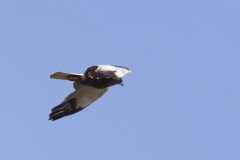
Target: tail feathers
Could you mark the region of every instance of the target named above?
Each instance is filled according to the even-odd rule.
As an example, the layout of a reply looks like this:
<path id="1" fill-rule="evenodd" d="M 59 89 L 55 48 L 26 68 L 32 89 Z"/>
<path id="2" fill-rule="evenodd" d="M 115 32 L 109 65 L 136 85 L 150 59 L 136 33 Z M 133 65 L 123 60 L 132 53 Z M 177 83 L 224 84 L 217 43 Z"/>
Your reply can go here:
<path id="1" fill-rule="evenodd" d="M 50 114 L 49 115 L 49 120 L 50 120 L 54 121 L 63 117 L 66 116 L 73 114 L 83 109 L 79 108 L 77 110 L 76 103 L 76 99 L 69 99 L 71 100 L 66 100 L 64 101 L 60 104 L 52 109 Z"/>
<path id="2" fill-rule="evenodd" d="M 81 78 L 82 74 L 71 73 L 59 72 L 55 72 L 51 74 L 50 73 L 50 78 L 55 79 L 66 80 L 70 80 L 68 78 L 69 76 L 76 77 L 76 78 L 79 77 Z"/>

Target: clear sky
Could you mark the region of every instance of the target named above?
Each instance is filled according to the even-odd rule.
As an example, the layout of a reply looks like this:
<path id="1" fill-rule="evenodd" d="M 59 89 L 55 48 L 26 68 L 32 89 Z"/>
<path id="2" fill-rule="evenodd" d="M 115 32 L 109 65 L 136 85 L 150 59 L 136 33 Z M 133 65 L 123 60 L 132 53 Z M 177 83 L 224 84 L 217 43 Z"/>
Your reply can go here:
<path id="1" fill-rule="evenodd" d="M 235 160 L 240 159 L 240 80 L 239 72 L 240 64 L 240 1 L 204 0 L 199 1 L 185 0 L 181 1 L 163 0 L 151 0 L 113 1 L 109 0 L 81 1 L 77 0 L 65 1 L 61 0 L 19 1 L 8 0 L 0 2 L 0 66 L 1 73 L 0 152 L 0 160 L 67 160 L 96 160 L 100 159 L 105 160 Z M 48 115 L 53 107 L 61 103 L 68 94 L 73 91 L 72 82 L 49 79 L 49 74 L 58 71 L 81 73 L 88 67 L 95 64 L 111 64 L 129 67 L 132 72 L 123 78 L 124 88 L 119 85 L 114 86 L 101 98 L 80 112 L 53 122 L 48 120 Z"/>

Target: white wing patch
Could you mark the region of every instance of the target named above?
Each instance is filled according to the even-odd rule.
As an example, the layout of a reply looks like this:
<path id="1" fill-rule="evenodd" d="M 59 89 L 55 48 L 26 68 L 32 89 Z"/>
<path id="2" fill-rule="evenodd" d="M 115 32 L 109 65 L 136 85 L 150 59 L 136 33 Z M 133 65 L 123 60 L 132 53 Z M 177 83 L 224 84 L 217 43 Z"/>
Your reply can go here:
<path id="1" fill-rule="evenodd" d="M 131 71 L 124 68 L 118 68 L 116 72 L 115 73 L 116 76 L 121 77 L 131 72 Z"/>
<path id="2" fill-rule="evenodd" d="M 104 71 L 102 72 L 106 71 L 110 71 L 114 72 L 114 74 L 118 77 L 122 77 L 127 74 L 131 72 L 129 69 L 123 68 L 118 67 L 110 65 L 98 65 L 98 69 L 97 67 L 96 72 L 100 71 Z"/>
<path id="3" fill-rule="evenodd" d="M 99 67 L 95 70 L 98 71 L 116 71 L 117 68 L 115 66 L 107 65 L 96 65 Z"/>

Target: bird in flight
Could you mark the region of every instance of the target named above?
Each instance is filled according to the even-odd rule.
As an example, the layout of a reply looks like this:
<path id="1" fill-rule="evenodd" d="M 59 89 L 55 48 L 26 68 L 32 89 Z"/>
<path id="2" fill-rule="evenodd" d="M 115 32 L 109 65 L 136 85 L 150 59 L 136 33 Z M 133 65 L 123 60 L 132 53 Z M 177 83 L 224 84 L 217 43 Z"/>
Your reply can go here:
<path id="1" fill-rule="evenodd" d="M 123 86 L 123 82 L 121 77 L 131 72 L 130 69 L 125 67 L 112 65 L 95 65 L 88 68 L 87 69 L 84 74 L 69 73 L 61 72 L 56 72 L 51 74 L 49 78 L 56 79 L 73 81 L 73 86 L 75 90 L 65 98 L 63 102 L 53 108 L 52 109 L 48 119 L 53 121 L 61 118 L 78 112 L 85 108 L 92 103 L 102 96 L 103 94 L 107 92 L 108 88 L 114 85 L 119 84 Z"/>

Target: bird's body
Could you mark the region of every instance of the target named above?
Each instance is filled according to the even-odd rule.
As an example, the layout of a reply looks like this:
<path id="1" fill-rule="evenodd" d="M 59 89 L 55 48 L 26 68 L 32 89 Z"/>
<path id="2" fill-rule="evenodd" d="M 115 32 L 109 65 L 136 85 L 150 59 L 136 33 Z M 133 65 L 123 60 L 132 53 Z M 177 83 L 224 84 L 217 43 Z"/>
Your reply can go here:
<path id="1" fill-rule="evenodd" d="M 67 73 L 61 72 L 56 72 L 50 75 L 50 78 L 74 81 L 73 84 L 75 91 L 68 95 L 62 103 L 52 109 L 52 111 L 49 116 L 49 120 L 56 120 L 65 116 L 67 116 L 75 113 L 78 112 L 86 107 L 102 96 L 103 94 L 107 92 L 108 88 L 109 87 L 114 85 L 119 84 L 123 85 L 121 77 L 131 72 L 130 71 L 129 69 L 125 67 L 109 65 L 96 65 L 90 67 L 86 70 L 84 74 Z"/>

